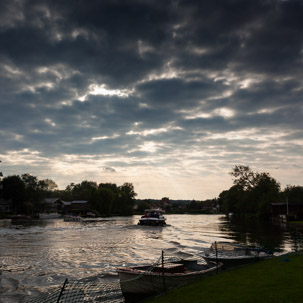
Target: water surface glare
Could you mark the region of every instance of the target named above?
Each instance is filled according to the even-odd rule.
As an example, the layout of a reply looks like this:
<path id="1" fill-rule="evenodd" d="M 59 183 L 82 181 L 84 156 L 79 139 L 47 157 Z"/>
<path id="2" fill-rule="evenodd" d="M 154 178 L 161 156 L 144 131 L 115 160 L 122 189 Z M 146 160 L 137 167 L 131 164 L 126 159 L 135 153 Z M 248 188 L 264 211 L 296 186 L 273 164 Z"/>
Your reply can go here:
<path id="1" fill-rule="evenodd" d="M 243 230 L 239 230 L 221 215 L 167 215 L 168 227 L 149 227 L 136 225 L 140 216 L 124 217 L 115 217 L 103 219 L 86 220 L 82 222 L 65 222 L 61 219 L 42 220 L 23 225 L 14 225 L 8 220 L 0 221 L 0 303 L 24 302 L 26 298 L 32 298 L 56 286 L 62 285 L 65 279 L 80 279 L 84 278 L 99 279 L 116 279 L 116 268 L 120 266 L 153 262 L 159 258 L 162 249 L 172 254 L 196 254 L 208 248 L 213 241 L 227 241 L 256 242 L 252 244 L 269 244 L 275 249 L 279 248 L 285 251 L 292 250 L 301 244 L 302 235 L 294 241 L 294 237 L 287 231 L 270 227 L 260 227 L 260 231 L 254 227 Z"/>

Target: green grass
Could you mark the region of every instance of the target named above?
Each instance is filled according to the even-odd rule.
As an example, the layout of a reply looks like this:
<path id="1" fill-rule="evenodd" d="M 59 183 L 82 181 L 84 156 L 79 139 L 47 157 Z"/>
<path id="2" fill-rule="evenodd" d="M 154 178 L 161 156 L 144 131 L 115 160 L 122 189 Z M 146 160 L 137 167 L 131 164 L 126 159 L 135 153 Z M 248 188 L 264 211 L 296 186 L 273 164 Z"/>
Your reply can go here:
<path id="1" fill-rule="evenodd" d="M 166 295 L 160 296 L 147 302 L 152 303 L 214 303 L 218 302 L 223 303 L 242 303 L 246 302 L 251 303 L 261 302 L 268 303 L 274 302 L 275 303 L 299 303 L 303 302 L 303 255 L 290 255 L 286 257 L 278 257 L 258 262 L 254 264 L 231 270 L 200 280 L 192 284 L 169 291 Z"/>
<path id="2" fill-rule="evenodd" d="M 303 221 L 291 221 L 288 223 L 298 225 L 303 225 Z"/>

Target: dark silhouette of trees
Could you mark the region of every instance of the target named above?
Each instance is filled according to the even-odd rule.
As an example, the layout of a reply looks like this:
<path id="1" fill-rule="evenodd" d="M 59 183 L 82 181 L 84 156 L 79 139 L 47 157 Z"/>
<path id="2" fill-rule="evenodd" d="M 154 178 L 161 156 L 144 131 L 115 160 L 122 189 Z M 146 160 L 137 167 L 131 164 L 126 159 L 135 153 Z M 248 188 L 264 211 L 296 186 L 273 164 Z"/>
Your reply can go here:
<path id="1" fill-rule="evenodd" d="M 295 186 L 287 185 L 284 191 L 285 200 L 287 198 L 289 203 L 302 203 L 303 205 L 303 186 Z"/>
<path id="2" fill-rule="evenodd" d="M 125 183 L 119 187 L 113 183 L 98 183 L 86 180 L 78 184 L 71 183 L 63 190 L 58 190 L 57 184 L 51 179 L 40 180 L 35 176 L 28 174 L 22 174 L 21 176 L 17 175 L 0 178 L 0 198 L 12 201 L 13 214 L 23 213 L 29 215 L 33 215 L 37 213 L 42 212 L 45 206 L 43 202 L 45 198 L 59 198 L 64 201 L 87 200 L 90 206 L 90 210 L 94 212 L 98 215 L 132 215 L 136 194 L 132 183 Z M 236 165 L 233 170 L 229 173 L 233 178 L 234 185 L 229 189 L 221 192 L 218 199 L 208 200 L 217 202 L 225 213 L 250 214 L 265 217 L 270 215 L 270 206 L 272 202 L 285 202 L 286 197 L 290 203 L 303 203 L 303 187 L 288 185 L 283 192 L 278 182 L 267 173 L 263 172 L 253 172 L 248 166 L 240 165 Z M 200 212 L 203 207 L 203 202 L 193 201 L 187 206 L 186 211 Z M 141 207 L 137 211 L 142 211 L 150 206 L 150 203 L 137 204 Z"/>
<path id="3" fill-rule="evenodd" d="M 228 213 L 245 214 L 251 214 L 263 217 L 270 215 L 270 207 L 271 203 L 281 201 L 281 189 L 279 183 L 267 173 L 263 172 L 261 173 L 252 171 L 248 166 L 236 165 L 234 169 L 229 174 L 234 177 L 234 185 L 228 190 L 222 192 L 219 196 L 219 203 L 224 212 Z"/>
<path id="4" fill-rule="evenodd" d="M 62 200 L 68 201 L 79 200 L 87 200 L 89 203 L 92 211 L 93 211 L 98 215 L 103 215 L 107 216 L 114 215 L 132 215 L 133 208 L 136 194 L 132 183 L 125 183 L 121 186 L 111 183 L 100 183 L 99 186 L 96 182 L 88 181 L 84 181 L 78 184 L 72 183 L 68 185 L 64 191 L 59 191 L 57 192 Z"/>
<path id="5" fill-rule="evenodd" d="M 90 210 L 95 212 L 98 215 L 103 215 L 107 216 L 114 215 L 132 215 L 133 208 L 136 194 L 132 183 L 124 183 L 121 187 L 111 183 L 100 183 L 99 185 L 95 182 L 85 180 L 78 184 L 70 183 L 65 190 L 58 190 L 57 184 L 51 179 L 40 180 L 35 176 L 28 174 L 18 175 L 5 177 L 1 182 L 1 190 L 0 194 L 4 199 L 12 201 L 13 214 L 25 214 L 33 216 L 38 213 L 43 212 L 45 206 L 44 199 L 49 198 L 59 198 L 64 201 L 85 200 L 89 202 Z"/>
<path id="6" fill-rule="evenodd" d="M 2 181 L 1 180 L 2 191 L 2 195 L 4 199 L 13 201 L 12 202 L 12 208 L 14 213 L 26 213 L 26 206 L 25 204 L 26 200 L 25 196 L 26 194 L 25 189 L 25 185 L 22 180 L 20 176 L 14 175 L 12 176 L 4 177 Z"/>

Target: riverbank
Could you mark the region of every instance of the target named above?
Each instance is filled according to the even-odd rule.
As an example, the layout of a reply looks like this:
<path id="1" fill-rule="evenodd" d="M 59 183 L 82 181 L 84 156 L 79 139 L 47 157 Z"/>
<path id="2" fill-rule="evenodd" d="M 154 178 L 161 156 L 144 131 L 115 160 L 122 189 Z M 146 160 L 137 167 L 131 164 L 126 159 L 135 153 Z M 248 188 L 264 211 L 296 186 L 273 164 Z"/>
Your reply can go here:
<path id="1" fill-rule="evenodd" d="M 226 271 L 214 276 L 209 277 L 198 281 L 192 284 L 169 291 L 166 295 L 160 296 L 148 301 L 148 303 L 196 303 L 200 302 L 207 303 L 238 303 L 252 302 L 267 303 L 272 302 L 277 303 L 288 302 L 297 303 L 302 302 L 303 294 L 303 255 L 295 254 L 269 259 L 243 267 Z"/>

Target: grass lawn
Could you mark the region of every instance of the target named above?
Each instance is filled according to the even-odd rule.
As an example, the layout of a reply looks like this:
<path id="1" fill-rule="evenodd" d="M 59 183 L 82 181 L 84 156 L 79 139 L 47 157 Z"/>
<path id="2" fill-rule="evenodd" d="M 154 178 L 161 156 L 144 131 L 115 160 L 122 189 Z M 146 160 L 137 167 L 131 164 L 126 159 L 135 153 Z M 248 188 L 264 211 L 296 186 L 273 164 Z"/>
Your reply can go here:
<path id="1" fill-rule="evenodd" d="M 258 302 L 271 303 L 269 302 L 279 303 L 283 302 L 288 303 L 299 303 L 303 302 L 303 255 L 290 255 L 286 257 L 278 257 L 262 261 L 243 267 L 223 272 L 218 275 L 216 275 L 202 279 L 192 284 L 169 291 L 166 295 L 153 298 L 149 303 L 213 303 L 219 302 L 224 303 L 249 302 L 254 303 Z"/>
<path id="2" fill-rule="evenodd" d="M 288 223 L 298 225 L 302 225 L 303 227 L 303 221 L 291 221 Z"/>

